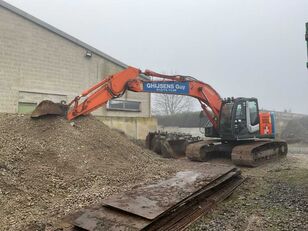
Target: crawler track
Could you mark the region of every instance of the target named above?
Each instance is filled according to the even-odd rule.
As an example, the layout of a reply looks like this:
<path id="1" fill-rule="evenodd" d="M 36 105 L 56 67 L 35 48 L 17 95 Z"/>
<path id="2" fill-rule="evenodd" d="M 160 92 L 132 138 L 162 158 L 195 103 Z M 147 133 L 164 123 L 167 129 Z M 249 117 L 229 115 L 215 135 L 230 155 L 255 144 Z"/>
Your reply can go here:
<path id="1" fill-rule="evenodd" d="M 233 147 L 231 157 L 234 164 L 238 165 L 255 167 L 267 161 L 281 158 L 286 156 L 288 151 L 287 143 L 284 141 L 274 141 L 270 140 L 266 141 L 254 141 L 256 142 L 240 145 Z"/>
<path id="2" fill-rule="evenodd" d="M 281 140 L 275 140 L 263 138 L 262 139 L 242 140 L 223 140 L 219 139 L 201 140 L 197 137 L 185 136 L 180 134 L 166 133 L 150 133 L 147 137 L 147 147 L 157 153 L 169 158 L 177 158 L 185 154 L 187 158 L 193 161 L 198 161 L 205 162 L 213 158 L 220 156 L 231 158 L 235 165 L 255 167 L 270 160 L 278 159 L 286 156 L 288 151 L 288 147 L 286 142 Z"/>

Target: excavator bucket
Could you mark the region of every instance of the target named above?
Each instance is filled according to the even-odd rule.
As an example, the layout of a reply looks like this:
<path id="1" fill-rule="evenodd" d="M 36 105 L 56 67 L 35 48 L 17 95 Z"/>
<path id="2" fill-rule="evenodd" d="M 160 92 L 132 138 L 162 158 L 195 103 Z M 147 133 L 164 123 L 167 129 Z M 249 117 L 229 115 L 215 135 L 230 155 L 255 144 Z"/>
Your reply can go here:
<path id="1" fill-rule="evenodd" d="M 31 118 L 36 118 L 48 115 L 58 115 L 62 116 L 66 115 L 66 114 L 68 107 L 68 106 L 63 103 L 55 103 L 49 100 L 45 100 L 41 102 L 40 102 L 31 115 Z"/>
<path id="2" fill-rule="evenodd" d="M 177 158 L 183 156 L 185 156 L 186 150 L 189 143 L 195 142 L 200 140 L 199 137 L 193 137 L 193 136 L 189 134 L 179 133 L 172 133 L 157 131 L 159 132 L 149 132 L 146 138 L 146 147 L 151 150 L 160 155 L 161 155 L 166 158 Z"/>

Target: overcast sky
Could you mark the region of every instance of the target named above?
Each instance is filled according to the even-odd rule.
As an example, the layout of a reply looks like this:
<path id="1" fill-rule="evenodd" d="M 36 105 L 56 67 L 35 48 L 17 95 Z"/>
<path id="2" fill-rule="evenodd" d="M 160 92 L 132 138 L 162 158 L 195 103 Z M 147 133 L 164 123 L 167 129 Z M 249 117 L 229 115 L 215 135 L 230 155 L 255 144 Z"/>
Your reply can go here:
<path id="1" fill-rule="evenodd" d="M 213 86 L 223 97 L 234 96 L 257 97 L 261 108 L 276 110 L 290 109 L 295 112 L 308 114 L 308 71 L 305 65 L 307 58 L 304 36 L 305 32 L 305 22 L 308 22 L 308 0 L 177 0 L 25 0 L 7 0 L 7 2 L 85 42 L 129 65 L 145 69 L 151 69 L 158 72 L 175 73 L 193 76 Z"/>

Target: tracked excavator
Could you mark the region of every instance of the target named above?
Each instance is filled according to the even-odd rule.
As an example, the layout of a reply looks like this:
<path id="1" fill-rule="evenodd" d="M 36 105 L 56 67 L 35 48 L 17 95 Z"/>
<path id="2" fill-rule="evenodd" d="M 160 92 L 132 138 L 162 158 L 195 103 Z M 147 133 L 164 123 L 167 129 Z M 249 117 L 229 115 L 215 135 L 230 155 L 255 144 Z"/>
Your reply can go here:
<path id="1" fill-rule="evenodd" d="M 211 138 L 206 140 L 185 139 L 171 139 L 167 143 L 160 133 L 150 133 L 147 137 L 147 146 L 151 149 L 160 152 L 171 154 L 184 153 L 190 159 L 196 161 L 206 161 L 214 155 L 222 153 L 230 155 L 233 163 L 237 165 L 256 166 L 270 159 L 275 159 L 286 156 L 288 150 L 287 143 L 284 141 L 275 139 L 275 121 L 274 114 L 270 112 L 260 112 L 257 98 L 230 98 L 222 99 L 215 89 L 208 84 L 200 81 L 190 76 L 178 75 L 166 75 L 147 70 L 143 71 L 133 67 L 129 67 L 106 78 L 83 92 L 72 100 L 69 104 L 56 103 L 49 101 L 42 101 L 33 112 L 31 117 L 35 118 L 50 114 L 65 115 L 68 120 L 72 120 L 79 116 L 88 114 L 107 103 L 108 101 L 122 96 L 127 90 L 135 92 L 147 92 L 151 93 L 185 95 L 196 98 L 200 103 L 203 115 L 207 117 L 211 125 L 205 128 L 205 136 Z M 140 75 L 150 76 L 155 78 L 140 78 Z"/>

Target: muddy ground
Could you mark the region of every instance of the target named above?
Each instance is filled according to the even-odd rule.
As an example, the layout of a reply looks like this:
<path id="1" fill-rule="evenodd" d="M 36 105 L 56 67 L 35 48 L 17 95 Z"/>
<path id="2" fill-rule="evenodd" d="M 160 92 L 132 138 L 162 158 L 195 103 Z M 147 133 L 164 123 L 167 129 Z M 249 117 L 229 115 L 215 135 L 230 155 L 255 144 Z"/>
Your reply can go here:
<path id="1" fill-rule="evenodd" d="M 207 230 L 252 230 L 256 231 L 267 230 L 308 230 L 308 154 L 294 154 L 290 153 L 287 158 L 277 162 L 271 163 L 255 168 L 242 168 L 243 175 L 248 178 L 228 199 L 221 203 L 209 214 L 201 218 L 189 228 L 190 231 Z M 225 164 L 228 161 L 224 160 Z"/>

